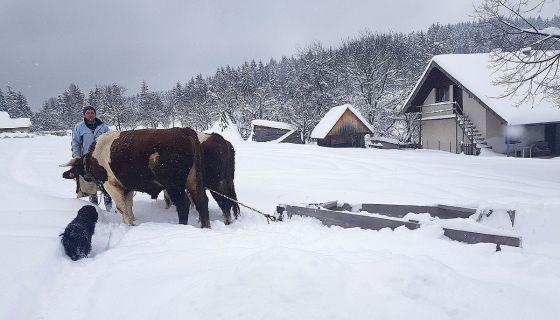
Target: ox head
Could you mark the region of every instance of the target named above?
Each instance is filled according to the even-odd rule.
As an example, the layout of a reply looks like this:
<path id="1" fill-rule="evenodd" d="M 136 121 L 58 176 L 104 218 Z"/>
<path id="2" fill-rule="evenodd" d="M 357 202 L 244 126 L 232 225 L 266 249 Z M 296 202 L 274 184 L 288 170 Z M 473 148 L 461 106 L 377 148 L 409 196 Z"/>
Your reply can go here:
<path id="1" fill-rule="evenodd" d="M 60 167 L 70 167 L 70 169 L 64 172 L 62 176 L 65 179 L 74 179 L 80 176 L 86 176 L 86 175 L 83 163 L 83 158 L 81 157 L 76 157 L 64 164 L 61 164 Z"/>
<path id="2" fill-rule="evenodd" d="M 77 196 L 80 197 L 88 196 L 96 194 L 98 189 L 97 184 L 93 181 L 93 177 L 89 174 L 87 172 L 84 165 L 85 157 L 77 157 L 64 164 L 60 165 L 60 167 L 70 167 L 70 169 L 64 172 L 61 176 L 65 179 L 76 179 L 77 184 L 76 189 Z"/>

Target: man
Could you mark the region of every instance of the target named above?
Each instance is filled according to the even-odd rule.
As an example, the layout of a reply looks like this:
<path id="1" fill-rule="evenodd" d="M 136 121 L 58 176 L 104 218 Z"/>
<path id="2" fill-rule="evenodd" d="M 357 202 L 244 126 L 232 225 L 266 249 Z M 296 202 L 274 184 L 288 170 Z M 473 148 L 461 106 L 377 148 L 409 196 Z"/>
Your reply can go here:
<path id="1" fill-rule="evenodd" d="M 96 110 L 90 106 L 86 106 L 83 111 L 84 120 L 76 124 L 72 132 L 72 139 L 71 143 L 72 157 L 79 157 L 89 152 L 89 149 L 94 140 L 98 138 L 102 134 L 109 131 L 109 127 L 96 117 Z M 105 206 L 107 211 L 110 211 L 112 206 L 112 200 L 108 193 L 102 189 Z M 98 204 L 98 200 L 97 195 L 92 195 L 89 199 L 91 203 Z"/>

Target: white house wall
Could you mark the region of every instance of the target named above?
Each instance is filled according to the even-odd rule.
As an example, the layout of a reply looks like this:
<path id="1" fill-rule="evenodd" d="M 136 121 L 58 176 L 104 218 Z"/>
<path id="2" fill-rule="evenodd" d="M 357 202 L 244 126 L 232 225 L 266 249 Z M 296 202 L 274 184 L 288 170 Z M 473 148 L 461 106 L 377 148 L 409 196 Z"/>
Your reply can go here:
<path id="1" fill-rule="evenodd" d="M 425 100 L 423 104 L 426 105 L 435 103 L 435 88 L 433 88 L 430 92 L 426 99 Z"/>
<path id="2" fill-rule="evenodd" d="M 428 120 L 422 122 L 422 148 L 425 149 L 440 150 L 455 153 L 457 152 L 457 146 L 459 145 L 462 138 L 462 131 L 457 125 L 456 118 L 452 118 L 448 119 Z"/>
<path id="3" fill-rule="evenodd" d="M 487 129 L 487 110 L 482 106 L 472 97 L 466 92 L 464 92 L 463 97 L 463 109 L 464 113 L 473 123 L 482 135 L 484 137 L 486 137 Z"/>
<path id="4" fill-rule="evenodd" d="M 505 138 L 505 128 L 506 128 L 505 124 L 500 121 L 493 113 L 487 111 L 486 124 L 486 140 L 489 146 L 492 146 L 492 150 L 499 153 L 506 153 Z"/>

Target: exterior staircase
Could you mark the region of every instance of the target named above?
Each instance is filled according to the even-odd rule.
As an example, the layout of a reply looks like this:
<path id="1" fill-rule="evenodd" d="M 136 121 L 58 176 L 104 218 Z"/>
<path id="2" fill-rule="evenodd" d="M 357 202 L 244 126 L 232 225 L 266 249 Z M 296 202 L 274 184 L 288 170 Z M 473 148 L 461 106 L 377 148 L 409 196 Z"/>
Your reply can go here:
<path id="1" fill-rule="evenodd" d="M 463 130 L 465 134 L 475 147 L 474 154 L 479 155 L 482 148 L 488 149 L 492 149 L 492 146 L 489 146 L 486 140 L 476 127 L 474 123 L 467 117 L 469 116 L 457 114 L 457 121 L 459 125 Z"/>

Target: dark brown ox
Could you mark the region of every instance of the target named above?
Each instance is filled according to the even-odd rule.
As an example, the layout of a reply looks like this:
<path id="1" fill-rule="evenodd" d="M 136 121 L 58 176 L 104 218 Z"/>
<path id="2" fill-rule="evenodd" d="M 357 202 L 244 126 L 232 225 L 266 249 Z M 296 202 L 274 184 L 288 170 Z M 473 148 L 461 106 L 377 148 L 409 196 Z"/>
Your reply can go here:
<path id="1" fill-rule="evenodd" d="M 189 193 L 199 214 L 202 227 L 210 227 L 208 208 L 208 200 L 204 188 L 201 162 L 202 152 L 196 132 L 188 128 L 173 128 L 171 129 L 148 129 L 106 133 L 99 137 L 92 145 L 89 152 L 82 157 L 71 160 L 67 165 L 73 167 L 68 171 L 64 173 L 63 177 L 72 179 L 78 175 L 102 185 L 111 196 L 122 215 L 124 223 L 132 225 L 134 220 L 132 208 L 132 200 L 134 191 L 144 192 L 154 196 L 164 190 L 168 193 L 171 199 L 176 206 L 180 224 L 187 224 L 190 201 L 186 194 L 185 188 Z"/>
<path id="2" fill-rule="evenodd" d="M 235 164 L 235 151 L 231 143 L 218 134 L 214 133 L 210 134 L 198 132 L 198 138 L 201 144 L 204 187 L 210 190 L 213 197 L 222 211 L 224 218 L 224 223 L 229 225 L 232 221 L 232 212 L 235 219 L 237 219 L 239 214 L 239 206 L 236 202 L 229 199 L 237 200 L 234 184 Z M 168 208 L 170 207 L 171 201 L 166 193 L 163 194 Z M 214 192 L 218 191 L 221 195 Z"/>
<path id="3" fill-rule="evenodd" d="M 234 184 L 235 162 L 235 151 L 231 143 L 218 134 L 214 133 L 210 134 L 202 133 L 198 133 L 198 137 L 201 144 L 203 154 L 202 159 L 204 187 L 222 194 L 232 199 L 237 200 Z M 235 202 L 228 199 L 211 191 L 213 197 L 219 206 L 223 213 L 226 225 L 231 222 L 231 211 L 236 219 L 238 218 L 239 210 L 239 205 Z"/>

